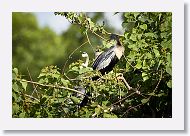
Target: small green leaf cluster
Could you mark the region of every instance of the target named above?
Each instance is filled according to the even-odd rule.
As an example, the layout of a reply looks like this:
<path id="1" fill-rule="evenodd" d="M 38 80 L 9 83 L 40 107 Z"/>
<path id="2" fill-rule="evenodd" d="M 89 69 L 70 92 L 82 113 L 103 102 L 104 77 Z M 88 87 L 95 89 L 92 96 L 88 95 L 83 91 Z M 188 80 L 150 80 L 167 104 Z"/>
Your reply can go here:
<path id="1" fill-rule="evenodd" d="M 125 18 L 123 24 L 122 24 L 125 30 L 124 37 L 125 35 L 124 41 L 123 41 L 127 48 L 126 55 L 129 61 L 133 63 L 135 69 L 140 70 L 142 75 L 143 81 L 150 79 L 153 75 L 157 74 L 155 78 L 159 79 L 159 71 L 162 70 L 164 74 L 163 76 L 167 76 L 167 78 L 166 82 L 170 82 L 172 73 L 172 44 L 171 40 L 172 40 L 171 22 L 172 14 L 170 13 L 156 13 L 158 12 L 152 13 L 144 13 L 138 12 L 136 13 L 125 13 L 124 16 Z M 128 69 L 128 63 L 126 67 L 127 71 Z M 171 86 L 167 86 L 170 87 L 171 89 Z"/>
<path id="2" fill-rule="evenodd" d="M 67 19 L 72 23 L 74 23 L 80 25 L 82 32 L 85 33 L 89 30 L 93 32 L 99 32 L 103 34 L 106 34 L 107 32 L 104 28 L 104 26 L 102 25 L 97 24 L 92 21 L 90 17 L 88 17 L 83 13 L 67 12 L 57 12 L 53 13 L 56 15 L 60 15 L 66 17 L 66 19 Z"/>
<path id="3" fill-rule="evenodd" d="M 62 117 L 76 117 L 75 113 L 77 109 L 77 105 L 80 101 L 80 99 L 76 97 L 75 97 L 74 93 L 69 91 L 65 89 L 58 86 L 61 86 L 66 88 L 71 86 L 70 81 L 63 78 L 61 72 L 60 74 L 59 70 L 60 69 L 55 66 L 48 66 L 41 70 L 41 72 L 38 77 L 39 81 L 34 83 L 30 81 L 30 84 L 19 75 L 17 67 L 13 69 L 13 90 L 12 94 L 13 98 L 13 105 L 12 116 L 16 118 L 20 118 L 20 117 L 24 118 L 31 117 L 43 118 L 47 117 L 51 118 Z"/>

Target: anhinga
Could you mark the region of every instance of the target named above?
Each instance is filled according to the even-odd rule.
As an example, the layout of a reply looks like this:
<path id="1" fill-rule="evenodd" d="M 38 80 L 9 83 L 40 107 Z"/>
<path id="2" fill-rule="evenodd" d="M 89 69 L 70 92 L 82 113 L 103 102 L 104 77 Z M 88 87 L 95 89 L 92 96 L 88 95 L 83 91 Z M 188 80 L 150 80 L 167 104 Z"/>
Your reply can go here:
<path id="1" fill-rule="evenodd" d="M 84 98 L 83 99 L 79 105 L 81 107 L 85 106 L 88 102 L 89 100 L 88 96 L 89 98 L 91 96 L 90 92 L 86 92 L 86 88 L 85 88 L 81 86 L 75 86 L 74 88 L 79 91 L 83 93 L 84 94 Z M 84 58 L 86 58 L 85 63 L 81 63 L 83 64 L 79 67 L 81 68 L 83 68 L 86 67 L 84 68 L 88 67 L 89 60 L 89 56 L 88 53 L 84 52 L 82 54 L 83 59 Z M 77 97 L 80 97 L 82 95 L 78 94 L 77 93 Z"/>
<path id="2" fill-rule="evenodd" d="M 119 37 L 117 35 L 113 34 L 111 34 L 110 38 L 110 42 L 112 40 L 116 41 L 116 44 L 113 45 L 108 49 L 104 52 L 103 52 L 97 57 L 96 58 L 92 66 L 93 68 L 93 70 L 97 70 L 101 72 L 102 75 L 111 71 L 115 65 L 120 59 L 124 53 L 125 48 L 124 47 L 119 40 Z M 99 77 L 95 77 L 91 80 L 95 80 Z"/>
<path id="3" fill-rule="evenodd" d="M 83 68 L 84 67 L 88 67 L 89 59 L 89 57 L 87 53 L 85 52 L 83 52 L 82 55 L 82 57 L 86 58 L 86 59 L 85 63 L 82 63 Z"/>
<path id="4" fill-rule="evenodd" d="M 121 58 L 124 53 L 125 48 L 124 47 L 121 43 L 120 44 L 119 37 L 117 35 L 113 34 L 112 33 L 110 37 L 110 41 L 112 40 L 116 41 L 116 44 L 113 45 L 108 49 L 104 52 L 102 52 L 99 56 L 99 53 L 95 60 L 92 66 L 93 68 L 93 70 L 97 70 L 101 72 L 102 75 L 111 71 L 115 65 Z M 90 94 L 88 91 L 87 97 L 86 95 L 80 104 L 80 107 L 82 107 L 86 105 L 88 101 L 88 97 Z M 96 80 L 100 77 L 97 76 L 95 77 L 93 77 L 92 80 Z"/>

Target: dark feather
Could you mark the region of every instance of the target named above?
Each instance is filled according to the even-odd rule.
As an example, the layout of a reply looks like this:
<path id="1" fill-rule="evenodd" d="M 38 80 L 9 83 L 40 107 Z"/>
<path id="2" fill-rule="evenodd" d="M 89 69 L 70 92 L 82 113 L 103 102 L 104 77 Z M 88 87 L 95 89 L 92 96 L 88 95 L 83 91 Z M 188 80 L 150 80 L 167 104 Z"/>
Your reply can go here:
<path id="1" fill-rule="evenodd" d="M 89 101 L 89 97 L 91 97 L 91 96 L 90 92 L 87 92 L 85 96 L 79 105 L 80 107 L 81 108 L 85 106 L 86 106 Z"/>
<path id="2" fill-rule="evenodd" d="M 103 76 L 105 73 L 106 72 L 110 72 L 118 61 L 118 58 L 116 56 L 115 51 L 114 53 L 115 46 L 110 47 L 107 51 L 106 51 L 99 55 L 94 62 L 92 66 L 94 70 L 99 70 Z"/>
<path id="3" fill-rule="evenodd" d="M 92 66 L 94 70 L 95 70 L 98 65 L 102 62 L 103 58 L 106 58 L 104 57 L 108 56 L 109 53 L 113 51 L 115 46 L 111 46 L 109 49 L 104 52 L 103 52 L 97 57 Z"/>

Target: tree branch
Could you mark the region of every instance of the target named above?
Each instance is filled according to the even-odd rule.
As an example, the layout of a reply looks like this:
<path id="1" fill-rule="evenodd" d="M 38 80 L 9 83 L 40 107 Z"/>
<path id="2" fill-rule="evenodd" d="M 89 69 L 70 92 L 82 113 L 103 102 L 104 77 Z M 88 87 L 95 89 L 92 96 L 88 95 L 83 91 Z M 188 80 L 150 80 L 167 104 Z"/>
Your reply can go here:
<path id="1" fill-rule="evenodd" d="M 85 96 L 87 96 L 85 94 L 77 90 L 70 88 L 62 86 L 54 85 L 49 84 L 49 85 L 42 84 L 37 82 L 20 79 L 16 79 L 19 81 L 30 83 L 42 86 L 46 87 L 57 88 L 64 89 L 74 92 L 81 94 Z"/>
<path id="2" fill-rule="evenodd" d="M 39 102 L 40 102 L 40 100 L 30 95 L 26 94 L 23 94 L 26 96 Z"/>
<path id="3" fill-rule="evenodd" d="M 35 91 L 37 96 L 39 99 L 37 88 L 35 85 L 36 84 L 32 84 L 34 89 L 32 93 L 32 95 L 33 95 Z M 28 68 L 27 66 L 27 70 L 31 81 L 33 81 L 30 73 Z"/>

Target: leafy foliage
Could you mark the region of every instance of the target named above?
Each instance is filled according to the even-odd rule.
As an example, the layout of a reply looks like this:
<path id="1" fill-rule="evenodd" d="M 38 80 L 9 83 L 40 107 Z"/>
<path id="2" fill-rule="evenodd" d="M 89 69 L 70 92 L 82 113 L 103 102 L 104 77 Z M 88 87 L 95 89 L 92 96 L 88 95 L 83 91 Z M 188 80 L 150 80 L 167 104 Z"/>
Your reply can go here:
<path id="1" fill-rule="evenodd" d="M 90 65 L 87 67 L 82 67 L 83 61 L 79 59 L 70 63 L 67 69 L 61 69 L 56 66 L 50 65 L 43 68 L 36 79 L 36 82 L 32 81 L 31 76 L 27 81 L 17 68 L 13 68 L 12 81 L 12 89 L 13 93 L 12 98 L 13 105 L 12 116 L 18 118 L 28 117 L 49 118 L 102 118 L 143 117 L 172 117 L 172 33 L 172 13 L 156 12 L 133 12 L 131 13 L 123 13 L 123 19 L 122 26 L 125 31 L 123 35 L 119 35 L 123 45 L 125 48 L 125 54 L 119 62 L 111 72 L 103 76 L 97 71 L 92 70 L 91 65 L 94 59 L 90 59 Z M 93 34 L 89 36 L 97 36 L 101 40 L 103 45 L 99 48 L 104 49 L 110 47 L 110 43 L 103 37 L 108 37 L 110 33 L 106 31 L 103 25 L 99 25 L 83 13 L 55 12 L 56 15 L 60 15 L 65 17 L 72 23 L 79 25 L 83 35 L 86 35 L 89 31 Z M 82 108 L 78 106 L 88 91 L 91 95 L 87 104 L 87 105 Z M 133 89 L 129 90 L 123 81 L 117 78 L 120 74 L 120 72 Z M 102 77 L 98 80 L 92 81 L 92 77 L 93 77 L 98 75 Z"/>

